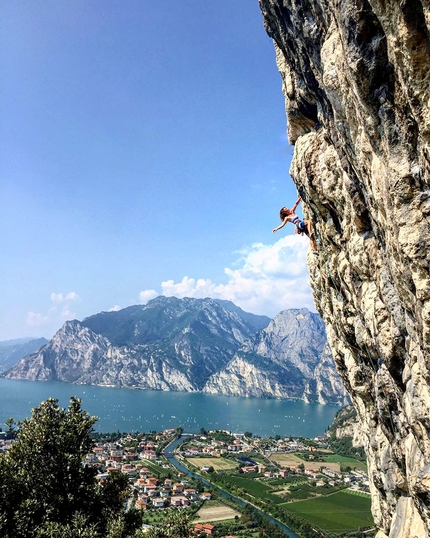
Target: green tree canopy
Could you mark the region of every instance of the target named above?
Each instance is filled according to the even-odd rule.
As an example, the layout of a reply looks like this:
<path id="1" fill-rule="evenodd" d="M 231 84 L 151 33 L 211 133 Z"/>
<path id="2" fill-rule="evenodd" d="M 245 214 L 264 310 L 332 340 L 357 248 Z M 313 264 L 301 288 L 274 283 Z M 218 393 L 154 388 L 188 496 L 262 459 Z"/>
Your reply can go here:
<path id="1" fill-rule="evenodd" d="M 165 517 L 163 522 L 160 527 L 150 529 L 146 535 L 145 533 L 145 538 L 189 538 L 196 537 L 192 530 L 192 526 L 190 518 L 190 515 L 182 510 L 175 510 L 173 511 L 169 511 Z"/>
<path id="2" fill-rule="evenodd" d="M 0 460 L 0 536 L 10 538 L 37 538 L 47 536 L 64 536 L 73 535 L 86 537 L 103 536 L 112 518 L 124 517 L 123 510 L 129 487 L 127 478 L 118 472 L 100 486 L 95 478 L 97 470 L 85 464 L 85 456 L 93 449 L 92 430 L 97 419 L 81 409 L 81 400 L 72 397 L 68 409 L 60 408 L 56 399 L 50 398 L 32 410 L 31 418 L 18 423 L 16 432 L 17 436 L 11 447 Z"/>

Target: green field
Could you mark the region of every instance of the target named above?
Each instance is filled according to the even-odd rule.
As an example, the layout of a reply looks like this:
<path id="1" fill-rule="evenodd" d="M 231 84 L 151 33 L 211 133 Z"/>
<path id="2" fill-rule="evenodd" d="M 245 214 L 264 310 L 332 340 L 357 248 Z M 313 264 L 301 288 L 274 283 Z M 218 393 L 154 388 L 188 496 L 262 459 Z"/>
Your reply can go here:
<path id="1" fill-rule="evenodd" d="M 356 460 L 356 459 L 348 457 L 335 454 L 324 455 L 324 462 L 331 463 L 337 463 L 344 467 L 348 466 L 352 468 L 352 469 L 356 468 L 363 471 L 367 472 L 367 466 L 365 462 Z"/>
<path id="2" fill-rule="evenodd" d="M 314 496 L 316 488 L 312 487 L 308 482 L 290 486 L 288 494 L 287 491 L 283 496 L 283 501 L 288 500 L 303 500 Z"/>
<path id="3" fill-rule="evenodd" d="M 169 472 L 169 469 L 165 469 L 160 466 L 152 461 L 146 460 L 145 460 L 141 462 L 142 464 L 153 472 L 160 478 L 168 476 Z"/>
<path id="4" fill-rule="evenodd" d="M 321 487 L 314 487 L 307 483 L 302 483 L 291 486 L 288 491 L 283 494 L 282 497 L 284 501 L 295 501 L 304 500 L 309 498 L 313 498 L 321 496 L 327 496 L 332 495 L 340 490 L 344 489 L 344 486 L 337 486 L 331 487 L 327 486 Z"/>
<path id="5" fill-rule="evenodd" d="M 308 483 L 309 481 L 307 477 L 292 475 L 294 476 L 289 476 L 284 478 L 274 479 L 270 479 L 270 484 L 272 487 L 290 485 L 295 485 Z"/>
<path id="6" fill-rule="evenodd" d="M 280 506 L 326 531 L 335 533 L 346 532 L 350 530 L 373 525 L 373 521 L 370 510 L 370 497 L 364 497 L 341 491 L 330 495 L 297 502 L 285 503 Z"/>
<path id="7" fill-rule="evenodd" d="M 282 498 L 273 494 L 270 492 L 271 488 L 267 485 L 261 481 L 250 478 L 243 478 L 239 476 L 235 475 L 224 476 L 224 481 L 229 483 L 229 484 L 238 488 L 242 488 L 245 492 L 257 498 L 271 501 L 276 504 L 284 502 Z"/>

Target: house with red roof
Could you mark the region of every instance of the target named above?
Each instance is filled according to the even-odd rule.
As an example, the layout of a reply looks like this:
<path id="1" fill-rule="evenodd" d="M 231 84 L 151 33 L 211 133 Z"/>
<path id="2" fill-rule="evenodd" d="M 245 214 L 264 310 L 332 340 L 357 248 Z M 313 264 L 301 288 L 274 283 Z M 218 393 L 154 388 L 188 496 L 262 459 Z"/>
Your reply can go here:
<path id="1" fill-rule="evenodd" d="M 207 523 L 203 523 L 205 524 L 196 524 L 193 529 L 194 532 L 198 535 L 204 534 L 208 535 L 212 535 L 213 534 L 215 530 L 215 526 L 211 524 Z"/>

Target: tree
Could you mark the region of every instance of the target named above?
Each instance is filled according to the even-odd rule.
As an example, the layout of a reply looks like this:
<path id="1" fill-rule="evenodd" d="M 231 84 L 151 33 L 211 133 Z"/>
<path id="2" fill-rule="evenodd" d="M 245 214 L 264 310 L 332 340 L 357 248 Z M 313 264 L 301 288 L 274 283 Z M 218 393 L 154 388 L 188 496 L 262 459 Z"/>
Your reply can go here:
<path id="1" fill-rule="evenodd" d="M 15 427 L 16 425 L 14 419 L 11 417 L 5 421 L 5 425 L 9 428 L 6 430 L 7 438 L 8 439 L 12 439 L 14 438 L 16 434 L 16 430 Z"/>
<path id="2" fill-rule="evenodd" d="M 161 526 L 150 530 L 145 536 L 145 538 L 191 538 L 196 535 L 192 532 L 192 525 L 190 519 L 190 515 L 184 511 L 175 510 L 168 512 Z"/>
<path id="3" fill-rule="evenodd" d="M 100 507 L 105 513 L 105 517 L 115 516 L 116 514 L 120 513 L 128 497 L 130 487 L 127 475 L 120 472 L 114 472 L 109 474 L 106 480 L 103 481 L 99 489 L 99 499 Z"/>
<path id="4" fill-rule="evenodd" d="M 37 531 L 37 538 L 99 538 L 99 535 L 96 529 L 96 525 L 89 523 L 88 518 L 78 513 L 73 516 L 71 523 L 63 524 L 56 522 L 47 522 Z"/>
<path id="5" fill-rule="evenodd" d="M 99 487 L 95 478 L 97 470 L 84 464 L 85 457 L 93 448 L 92 429 L 97 419 L 81 409 L 81 401 L 72 396 L 68 409 L 58 407 L 58 400 L 50 398 L 32 411 L 31 418 L 18 423 L 16 440 L 0 461 L 0 512 L 3 516 L 0 520 L 0 537 L 29 538 L 47 536 L 65 536 L 72 535 L 90 537 L 103 535 L 109 519 L 123 511 L 124 498 L 128 489 L 128 481 L 120 477 L 112 478 Z M 77 533 L 81 527 L 86 534 Z"/>

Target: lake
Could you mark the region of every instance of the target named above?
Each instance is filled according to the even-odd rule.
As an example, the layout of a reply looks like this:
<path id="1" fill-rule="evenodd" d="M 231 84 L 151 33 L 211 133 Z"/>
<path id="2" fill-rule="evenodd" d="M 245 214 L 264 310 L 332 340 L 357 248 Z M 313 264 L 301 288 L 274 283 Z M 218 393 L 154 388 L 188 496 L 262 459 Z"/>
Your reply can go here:
<path id="1" fill-rule="evenodd" d="M 81 399 L 83 409 L 91 415 L 99 417 L 94 429 L 101 432 L 126 432 L 139 431 L 144 432 L 155 431 L 182 426 L 185 432 L 192 433 L 199 432 L 201 428 L 212 429 L 226 429 L 237 433 L 249 431 L 258 436 L 294 436 L 313 437 L 324 434 L 340 407 L 283 400 L 231 397 L 194 393 L 147 391 L 52 382 L 23 381 L 0 379 L 0 427 L 4 428 L 4 422 L 10 417 L 21 420 L 31 415 L 31 410 L 49 397 L 57 398 L 62 407 L 67 407 L 71 396 L 75 396 Z"/>

